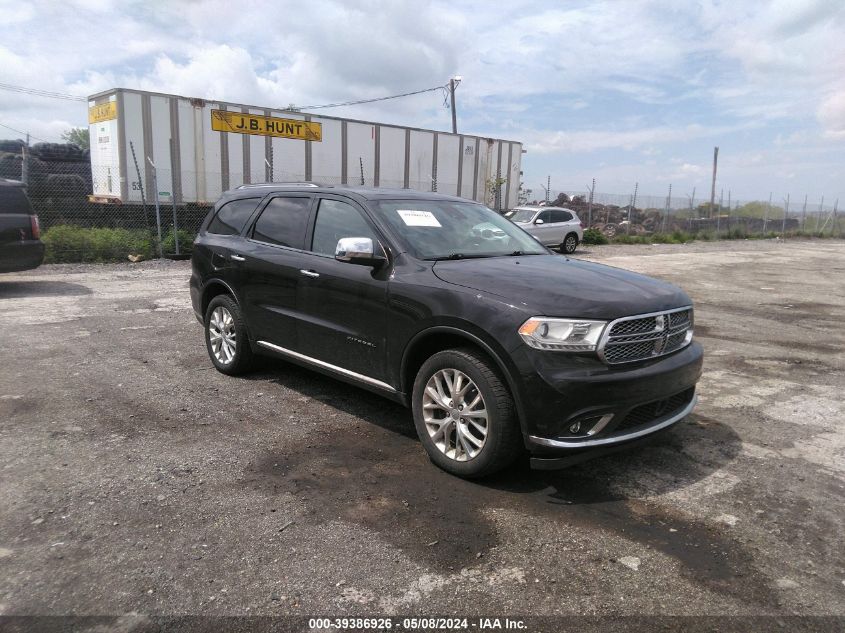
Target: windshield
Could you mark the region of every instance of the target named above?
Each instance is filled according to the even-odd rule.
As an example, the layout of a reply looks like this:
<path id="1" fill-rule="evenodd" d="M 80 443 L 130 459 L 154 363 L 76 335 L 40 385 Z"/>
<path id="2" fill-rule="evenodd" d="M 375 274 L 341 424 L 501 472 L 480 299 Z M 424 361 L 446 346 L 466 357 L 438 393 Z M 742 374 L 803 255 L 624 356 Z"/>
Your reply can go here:
<path id="1" fill-rule="evenodd" d="M 548 252 L 535 239 L 489 208 L 477 203 L 436 200 L 391 200 L 372 202 L 373 208 L 379 215 L 401 239 L 412 254 L 421 259 L 433 259 L 484 257 L 542 254 Z"/>
<path id="2" fill-rule="evenodd" d="M 529 223 L 537 212 L 536 210 L 530 209 L 516 209 L 509 214 L 509 219 L 514 222 Z"/>

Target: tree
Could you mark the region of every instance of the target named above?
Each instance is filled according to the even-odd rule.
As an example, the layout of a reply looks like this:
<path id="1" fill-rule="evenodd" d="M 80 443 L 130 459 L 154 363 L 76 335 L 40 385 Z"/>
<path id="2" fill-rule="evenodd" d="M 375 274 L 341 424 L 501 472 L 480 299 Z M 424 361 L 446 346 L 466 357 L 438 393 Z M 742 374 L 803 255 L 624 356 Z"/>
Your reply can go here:
<path id="1" fill-rule="evenodd" d="M 85 150 L 90 149 L 90 143 L 89 130 L 86 128 L 71 128 L 61 134 L 61 139 L 67 142 L 75 144 Z"/>

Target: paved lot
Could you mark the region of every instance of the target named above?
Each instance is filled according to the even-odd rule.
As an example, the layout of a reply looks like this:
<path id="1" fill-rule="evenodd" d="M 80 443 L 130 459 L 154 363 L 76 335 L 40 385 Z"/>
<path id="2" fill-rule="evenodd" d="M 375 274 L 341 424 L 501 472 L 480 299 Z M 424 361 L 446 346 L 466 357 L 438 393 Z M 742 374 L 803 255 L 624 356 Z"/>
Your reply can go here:
<path id="1" fill-rule="evenodd" d="M 845 242 L 767 242 L 605 247 L 578 256 L 646 273 L 683 285 L 697 302 L 696 330 L 708 353 L 697 412 L 654 445 L 635 453 L 612 456 L 556 473 L 531 472 L 522 464 L 488 482 L 470 483 L 448 476 L 431 465 L 415 437 L 410 412 L 384 399 L 276 360 L 246 379 L 227 378 L 212 369 L 188 301 L 186 262 L 99 266 L 47 266 L 0 280 L 0 614 L 376 614 L 830 614 L 845 615 L 845 404 Z"/>

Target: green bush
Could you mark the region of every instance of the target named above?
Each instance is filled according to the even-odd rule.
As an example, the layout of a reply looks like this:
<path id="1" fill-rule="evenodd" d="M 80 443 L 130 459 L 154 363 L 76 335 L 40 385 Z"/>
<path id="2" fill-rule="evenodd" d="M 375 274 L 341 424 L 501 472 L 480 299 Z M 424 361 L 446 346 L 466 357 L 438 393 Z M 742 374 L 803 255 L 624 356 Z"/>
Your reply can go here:
<path id="1" fill-rule="evenodd" d="M 147 231 L 136 229 L 108 228 L 86 228 L 69 225 L 57 225 L 45 231 L 41 238 L 46 247 L 45 263 L 111 262 L 118 261 L 126 261 L 128 255 L 133 254 L 151 258 L 154 253 L 154 243 Z"/>
<path id="2" fill-rule="evenodd" d="M 193 241 L 196 234 L 184 229 L 178 229 L 179 248 L 180 254 L 191 254 L 193 247 Z M 163 253 L 166 255 L 175 253 L 175 240 L 173 230 L 169 230 L 162 238 Z"/>
<path id="3" fill-rule="evenodd" d="M 601 245 L 609 243 L 607 238 L 600 230 L 593 228 L 588 228 L 583 233 L 582 243 L 590 245 Z"/>

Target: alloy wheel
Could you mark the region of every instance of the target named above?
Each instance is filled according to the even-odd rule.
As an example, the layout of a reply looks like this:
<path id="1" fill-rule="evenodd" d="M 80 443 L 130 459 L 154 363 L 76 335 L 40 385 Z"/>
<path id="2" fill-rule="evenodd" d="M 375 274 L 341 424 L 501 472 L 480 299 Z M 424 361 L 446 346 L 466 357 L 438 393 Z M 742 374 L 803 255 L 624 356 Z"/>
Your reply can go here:
<path id="1" fill-rule="evenodd" d="M 237 340 L 234 320 L 232 315 L 226 307 L 218 306 L 213 311 L 210 318 L 208 328 L 209 339 L 212 351 L 217 361 L 226 366 L 233 361 L 237 347 Z"/>
<path id="2" fill-rule="evenodd" d="M 423 419 L 430 437 L 436 447 L 449 458 L 462 463 L 477 456 L 484 447 L 488 433 L 488 415 L 483 398 L 476 384 L 464 373 L 456 369 L 447 368 L 439 370 L 433 374 L 427 383 L 423 395 Z"/>

